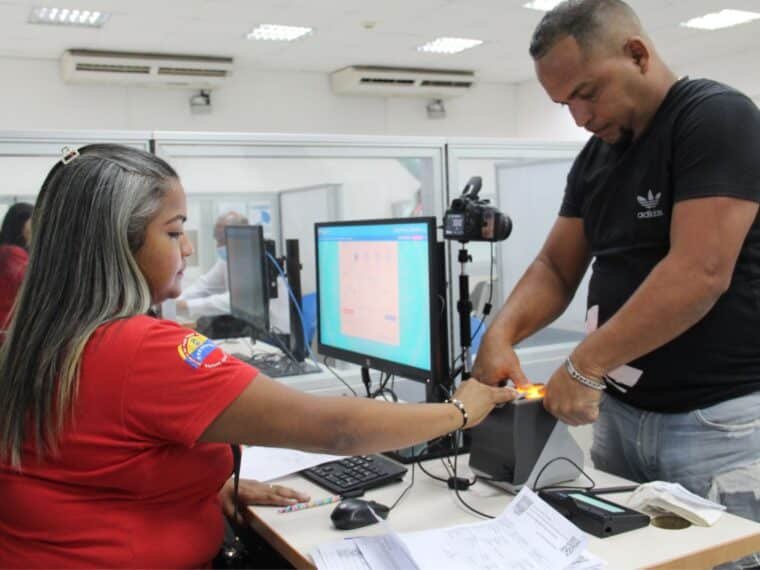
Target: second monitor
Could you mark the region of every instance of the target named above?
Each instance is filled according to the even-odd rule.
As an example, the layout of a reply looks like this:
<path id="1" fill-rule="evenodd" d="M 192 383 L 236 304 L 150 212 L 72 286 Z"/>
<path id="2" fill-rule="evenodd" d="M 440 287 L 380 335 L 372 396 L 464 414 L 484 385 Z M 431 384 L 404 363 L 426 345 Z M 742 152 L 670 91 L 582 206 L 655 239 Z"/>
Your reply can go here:
<path id="1" fill-rule="evenodd" d="M 282 334 L 272 327 L 270 320 L 270 289 L 277 295 L 277 288 L 272 289 L 271 283 L 282 270 L 280 263 L 274 256 L 274 249 L 268 253 L 261 225 L 242 226 L 226 226 L 227 259 L 231 315 L 250 326 L 250 336 L 280 348 L 285 355 L 281 357 L 271 353 L 252 357 L 247 361 L 269 376 L 278 377 L 318 372 L 319 367 L 304 360 L 308 350 L 304 329 L 298 254 L 298 244 L 296 240 L 288 240 L 288 254 L 283 263 L 287 271 L 287 279 L 282 280 L 281 294 L 286 296 L 285 306 L 289 308 L 290 330 L 288 334 Z"/>

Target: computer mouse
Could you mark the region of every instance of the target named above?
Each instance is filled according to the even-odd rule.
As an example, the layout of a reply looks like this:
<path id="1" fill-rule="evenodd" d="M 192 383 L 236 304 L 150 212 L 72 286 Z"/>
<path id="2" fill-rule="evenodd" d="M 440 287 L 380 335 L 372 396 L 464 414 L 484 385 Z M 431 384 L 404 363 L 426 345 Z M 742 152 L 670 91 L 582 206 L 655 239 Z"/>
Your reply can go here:
<path id="1" fill-rule="evenodd" d="M 386 506 L 375 501 L 356 498 L 349 498 L 342 501 L 334 508 L 330 516 L 335 528 L 341 530 L 348 530 L 367 526 L 378 522 L 370 508 L 380 517 L 386 519 L 390 509 Z"/>

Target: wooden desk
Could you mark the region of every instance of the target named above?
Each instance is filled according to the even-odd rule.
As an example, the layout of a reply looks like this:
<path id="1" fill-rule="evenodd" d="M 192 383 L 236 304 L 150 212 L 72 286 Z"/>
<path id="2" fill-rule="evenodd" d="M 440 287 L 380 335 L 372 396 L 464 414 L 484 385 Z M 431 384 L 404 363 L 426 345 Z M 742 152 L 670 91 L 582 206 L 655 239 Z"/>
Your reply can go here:
<path id="1" fill-rule="evenodd" d="M 715 565 L 737 559 L 760 550 L 760 524 L 725 513 L 714 526 L 706 528 L 693 526 L 680 530 L 667 530 L 651 526 L 603 539 L 589 536 L 589 550 L 606 561 L 610 569 L 635 568 L 681 569 L 686 568 L 711 568 Z M 333 504 L 295 512 L 278 514 L 275 507 L 251 507 L 248 512 L 250 525 L 285 558 L 298 568 L 314 568 L 308 554 L 316 545 L 353 536 L 381 534 L 382 530 L 378 524 L 347 532 L 333 529 L 329 517 Z M 388 519 L 394 530 L 402 533 L 475 522 L 481 519 L 466 509 L 444 483 L 434 480 L 415 468 L 415 482 L 407 495 L 391 513 Z M 501 513 L 513 496 L 485 483 L 478 483 L 460 494 L 475 508 L 493 516 Z M 403 482 L 370 491 L 364 496 L 390 506 L 408 485 L 411 475 L 411 469 Z M 313 499 L 329 496 L 328 492 L 295 474 L 277 482 L 308 492 Z M 629 484 L 626 480 L 587 467 L 588 472 L 600 487 Z M 425 463 L 426 469 L 439 476 L 446 475 L 441 462 L 434 460 Z M 459 458 L 459 473 L 470 475 L 466 455 Z M 624 504 L 626 494 L 604 496 Z"/>

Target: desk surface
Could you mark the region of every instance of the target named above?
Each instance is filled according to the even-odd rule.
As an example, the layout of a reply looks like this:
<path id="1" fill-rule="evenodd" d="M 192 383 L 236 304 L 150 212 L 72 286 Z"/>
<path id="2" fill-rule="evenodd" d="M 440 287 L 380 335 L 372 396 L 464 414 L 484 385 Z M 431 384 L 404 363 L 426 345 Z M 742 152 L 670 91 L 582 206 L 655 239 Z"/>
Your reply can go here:
<path id="1" fill-rule="evenodd" d="M 651 526 L 603 539 L 589 536 L 589 550 L 606 561 L 610 568 L 709 568 L 760 550 L 760 524 L 725 513 L 714 526 L 706 528 L 693 526 L 680 530 L 667 530 Z M 329 517 L 333 504 L 289 513 L 278 513 L 276 508 L 258 506 L 249 508 L 251 526 L 297 568 L 311 568 L 310 551 L 317 545 L 351 536 L 374 535 L 383 532 L 379 524 L 347 532 L 333 529 Z M 415 467 L 414 484 L 406 496 L 390 514 L 388 522 L 398 532 L 408 532 L 475 522 L 483 519 L 469 512 L 443 483 L 434 480 Z M 477 509 L 492 515 L 499 515 L 513 496 L 480 481 L 461 495 L 468 503 Z M 390 506 L 408 485 L 413 470 L 410 465 L 405 481 L 368 492 L 365 496 Z M 327 492 L 296 474 L 277 481 L 308 493 L 315 499 L 328 496 Z M 589 468 L 585 468 L 600 487 L 628 484 L 626 480 Z M 444 467 L 438 459 L 425 463 L 426 470 L 439 476 L 445 476 Z M 466 455 L 459 458 L 459 473 L 469 474 Z M 624 504 L 625 494 L 604 496 Z"/>

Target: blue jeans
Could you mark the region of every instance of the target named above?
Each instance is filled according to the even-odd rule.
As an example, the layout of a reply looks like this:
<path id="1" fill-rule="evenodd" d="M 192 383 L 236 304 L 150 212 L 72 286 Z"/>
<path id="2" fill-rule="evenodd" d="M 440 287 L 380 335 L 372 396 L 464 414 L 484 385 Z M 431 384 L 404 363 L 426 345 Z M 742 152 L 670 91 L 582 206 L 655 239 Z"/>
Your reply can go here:
<path id="1" fill-rule="evenodd" d="M 596 468 L 639 482 L 658 480 L 677 482 L 696 494 L 725 505 L 730 513 L 760 522 L 760 391 L 687 413 L 665 414 L 640 410 L 604 394 L 601 401 L 599 418 L 594 425 L 591 458 Z"/>

